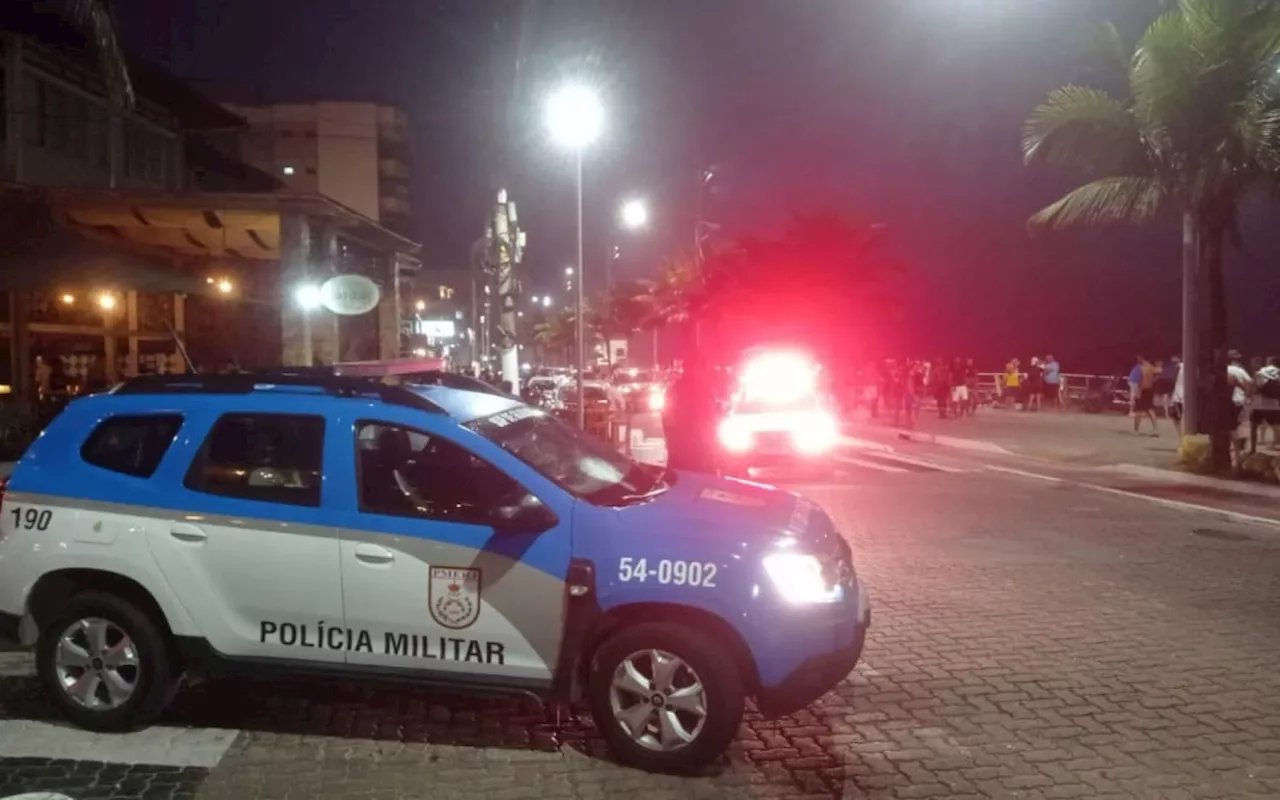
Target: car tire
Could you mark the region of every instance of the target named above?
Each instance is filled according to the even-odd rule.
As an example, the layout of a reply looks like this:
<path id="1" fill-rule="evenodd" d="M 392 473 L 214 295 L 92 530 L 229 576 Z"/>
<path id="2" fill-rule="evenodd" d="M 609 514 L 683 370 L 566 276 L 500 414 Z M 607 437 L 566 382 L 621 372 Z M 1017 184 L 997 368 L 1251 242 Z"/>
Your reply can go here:
<path id="1" fill-rule="evenodd" d="M 745 687 L 739 668 L 706 632 L 675 623 L 647 623 L 626 629 L 605 640 L 593 655 L 587 688 L 593 721 L 619 762 L 645 771 L 675 774 L 689 773 L 719 758 L 738 733 L 745 705 Z M 679 730 L 693 737 L 685 744 L 663 749 L 659 739 L 661 713 L 675 716 L 676 725 L 668 723 L 668 730 Z M 672 657 L 681 664 L 664 693 L 653 679 L 652 656 L 656 652 L 669 667 Z M 637 701 L 622 708 L 639 710 L 648 733 L 636 737 L 626 725 L 625 715 L 615 710 L 615 699 Z M 634 688 L 634 681 L 627 682 L 628 662 L 639 668 L 640 678 L 649 678 L 650 697 L 641 698 L 638 692 L 615 688 L 615 677 Z M 672 692 L 678 697 L 684 690 L 687 704 L 700 699 L 701 724 L 696 710 L 676 709 L 671 703 Z M 688 693 L 692 685 L 702 686 L 701 693 Z M 643 661 L 650 657 L 647 673 Z M 651 709 L 646 716 L 641 706 Z"/>
<path id="2" fill-rule="evenodd" d="M 154 618 L 131 602 L 108 592 L 86 591 L 72 597 L 62 610 L 42 628 L 36 647 L 36 672 L 50 698 L 66 718 L 79 727 L 96 732 L 125 732 L 147 726 L 163 713 L 176 691 L 177 681 L 173 674 L 166 634 Z M 59 655 L 61 640 L 72 627 L 86 621 L 96 621 L 72 636 L 74 644 L 88 641 L 88 629 L 104 624 L 106 632 L 102 640 L 121 660 L 113 671 L 104 659 L 96 657 L 79 674 L 96 671 L 99 677 L 88 702 L 100 704 L 95 708 L 73 698 L 62 682 L 74 676 Z M 113 678 L 102 675 L 109 671 L 132 687 L 127 696 L 117 704 L 107 683 Z M 127 636 L 132 646 L 127 650 L 118 649 L 123 636 Z M 94 670 L 99 663 L 104 669 Z"/>

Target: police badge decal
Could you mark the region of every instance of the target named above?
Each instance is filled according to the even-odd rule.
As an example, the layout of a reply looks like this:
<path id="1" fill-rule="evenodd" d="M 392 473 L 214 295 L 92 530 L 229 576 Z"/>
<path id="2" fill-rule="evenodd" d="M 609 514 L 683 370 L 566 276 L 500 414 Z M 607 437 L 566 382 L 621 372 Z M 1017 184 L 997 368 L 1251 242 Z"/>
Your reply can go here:
<path id="1" fill-rule="evenodd" d="M 478 618 L 481 606 L 481 570 L 474 568 L 442 567 L 431 567 L 429 583 L 429 605 L 432 618 L 443 627 L 454 630 L 464 629 L 474 624 Z"/>

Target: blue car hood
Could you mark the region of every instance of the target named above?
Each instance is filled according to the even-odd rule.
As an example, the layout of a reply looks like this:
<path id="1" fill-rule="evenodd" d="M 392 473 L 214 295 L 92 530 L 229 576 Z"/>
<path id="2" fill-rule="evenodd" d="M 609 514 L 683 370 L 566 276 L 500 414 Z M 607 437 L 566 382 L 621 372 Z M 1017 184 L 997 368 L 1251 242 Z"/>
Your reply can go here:
<path id="1" fill-rule="evenodd" d="M 697 473 L 678 473 L 669 489 L 648 502 L 618 509 L 619 520 L 624 526 L 663 532 L 664 536 L 705 536 L 719 532 L 749 538 L 766 537 L 771 539 L 788 532 L 807 539 L 814 534 L 823 537 L 829 524 L 825 513 L 813 503 L 794 493 L 761 484 Z"/>

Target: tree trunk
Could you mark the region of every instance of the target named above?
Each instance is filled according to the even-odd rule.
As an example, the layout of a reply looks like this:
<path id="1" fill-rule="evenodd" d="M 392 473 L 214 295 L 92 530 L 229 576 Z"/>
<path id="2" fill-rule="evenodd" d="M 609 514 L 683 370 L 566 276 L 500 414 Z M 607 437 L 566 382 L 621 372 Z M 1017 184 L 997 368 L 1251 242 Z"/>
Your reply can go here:
<path id="1" fill-rule="evenodd" d="M 1202 244 L 1208 288 L 1208 341 L 1210 378 L 1209 385 L 1209 396 L 1211 448 L 1215 470 L 1225 472 L 1231 468 L 1231 441 L 1236 429 L 1236 421 L 1231 399 L 1231 390 L 1227 377 L 1227 312 L 1224 267 L 1225 231 L 1219 226 L 1213 226 L 1205 230 Z"/>
<path id="2" fill-rule="evenodd" d="M 1182 279 L 1182 330 L 1183 410 L 1182 430 L 1184 434 L 1195 434 L 1203 432 L 1203 394 L 1201 390 L 1202 368 L 1200 298 L 1201 294 L 1200 269 L 1200 227 L 1197 215 L 1188 208 L 1183 216 Z"/>

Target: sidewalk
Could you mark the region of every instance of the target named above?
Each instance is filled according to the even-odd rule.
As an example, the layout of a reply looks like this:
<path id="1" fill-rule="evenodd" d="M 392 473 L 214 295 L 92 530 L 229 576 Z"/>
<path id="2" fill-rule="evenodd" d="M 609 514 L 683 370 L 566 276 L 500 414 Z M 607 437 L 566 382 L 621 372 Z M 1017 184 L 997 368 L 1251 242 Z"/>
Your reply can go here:
<path id="1" fill-rule="evenodd" d="M 900 438 L 984 452 L 1011 454 L 1083 466 L 1104 466 L 1126 464 L 1165 469 L 1176 469 L 1179 438 L 1171 422 L 1163 419 L 1157 420 L 1159 437 L 1152 437 L 1146 422 L 1140 435 L 1132 434 L 1132 419 L 1116 414 L 1089 414 L 1073 411 L 1049 411 L 1029 412 L 982 408 L 974 418 L 940 420 L 935 413 L 927 412 L 918 418 L 912 429 L 894 429 L 891 417 L 871 421 L 864 412 L 849 424 L 851 433 L 861 430 L 897 433 Z"/>

